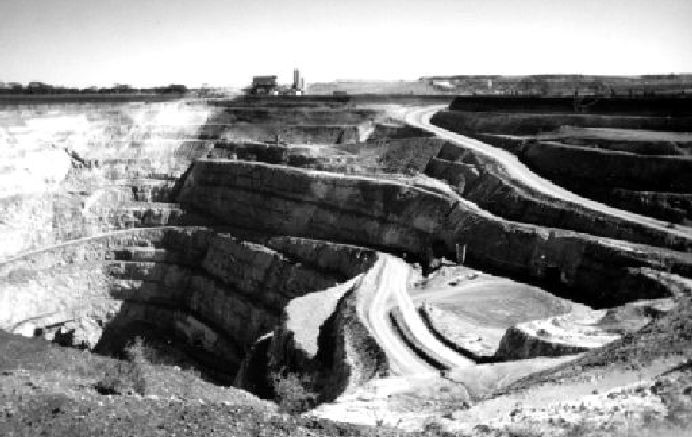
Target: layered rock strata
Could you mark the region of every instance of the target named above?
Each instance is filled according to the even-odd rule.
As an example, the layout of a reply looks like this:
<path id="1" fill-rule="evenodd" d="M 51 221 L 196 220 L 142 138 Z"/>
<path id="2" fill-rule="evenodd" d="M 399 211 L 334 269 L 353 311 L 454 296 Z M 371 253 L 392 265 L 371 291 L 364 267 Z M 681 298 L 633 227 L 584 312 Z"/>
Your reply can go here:
<path id="1" fill-rule="evenodd" d="M 692 241 L 638 224 L 603 215 L 573 204 L 548 197 L 512 179 L 504 173 L 501 167 L 491 160 L 462 147 L 447 142 L 441 149 L 438 155 L 430 160 L 425 170 L 427 175 L 447 182 L 462 196 L 492 213 L 507 219 L 544 226 L 562 228 L 595 235 L 680 250 L 692 250 Z"/>
<path id="2" fill-rule="evenodd" d="M 284 309 L 292 299 L 334 287 L 366 269 L 370 265 L 371 253 L 358 248 L 332 246 L 328 243 L 291 238 L 277 237 L 267 240 L 266 245 L 250 242 L 203 228 L 160 227 L 160 228 L 117 231 L 103 236 L 86 238 L 14 258 L 0 265 L 0 329 L 30 335 L 38 335 L 70 345 L 108 351 L 108 345 L 116 344 L 120 333 L 138 322 L 174 334 L 190 347 L 200 349 L 200 356 L 208 358 L 204 364 L 224 379 L 233 378 L 247 349 L 258 339 L 280 323 Z"/>
<path id="3" fill-rule="evenodd" d="M 213 143 L 198 139 L 198 132 L 211 112 L 208 106 L 177 101 L 163 103 L 99 104 L 66 104 L 58 106 L 18 107 L 0 111 L 0 158 L 4 163 L 0 176 L 0 259 L 25 251 L 53 244 L 123 228 L 207 223 L 201 217 L 187 217 L 173 201 L 176 181 L 195 158 L 205 156 Z"/>
<path id="4" fill-rule="evenodd" d="M 227 224 L 271 233 L 295 235 L 365 245 L 414 254 L 423 260 L 442 255 L 453 257 L 457 244 L 467 246 L 467 260 L 479 266 L 521 278 L 531 278 L 544 284 L 549 288 L 566 290 L 572 298 L 598 306 L 617 304 L 641 298 L 662 297 L 670 293 L 662 278 L 669 274 L 662 270 L 689 275 L 692 264 L 690 255 L 555 229 L 548 229 L 504 220 L 486 212 L 452 192 L 437 191 L 396 181 L 279 167 L 267 164 L 217 160 L 200 160 L 194 164 L 181 191 L 179 201 L 190 209 L 207 214 Z"/>
<path id="5" fill-rule="evenodd" d="M 535 114 L 492 112 L 440 111 L 433 116 L 432 122 L 440 127 L 476 138 L 515 154 L 533 171 L 568 189 L 607 204 L 675 223 L 687 224 L 692 214 L 689 207 L 690 183 L 688 175 L 690 163 L 689 156 L 689 116 L 672 117 L 570 114 Z M 559 227 L 638 242 L 689 251 L 691 242 L 668 237 L 663 233 L 595 214 L 559 201 L 545 202 L 537 194 L 504 177 L 502 183 L 491 184 L 486 198 L 469 193 L 468 198 L 497 214 L 511 219 L 540 224 L 558 221 Z M 450 165 L 444 162 L 429 168 L 434 172 Z"/>

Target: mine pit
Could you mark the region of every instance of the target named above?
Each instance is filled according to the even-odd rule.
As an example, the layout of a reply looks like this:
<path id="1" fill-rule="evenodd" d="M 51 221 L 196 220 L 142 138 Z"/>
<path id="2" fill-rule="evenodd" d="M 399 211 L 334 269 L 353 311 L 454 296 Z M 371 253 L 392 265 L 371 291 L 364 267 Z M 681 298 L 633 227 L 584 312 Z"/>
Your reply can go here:
<path id="1" fill-rule="evenodd" d="M 4 148 L 0 205 L 0 330 L 119 358 L 134 337 L 144 337 L 165 364 L 195 368 L 216 384 L 241 388 L 263 398 L 275 399 L 275 375 L 298 374 L 316 397 L 314 413 L 334 419 L 346 408 L 360 409 L 420 400 L 420 394 L 438 387 L 441 392 L 426 394 L 440 405 L 472 404 L 520 379 L 602 350 L 667 317 L 690 290 L 692 236 L 553 199 L 515 179 L 494 158 L 411 125 L 379 106 L 282 108 L 244 102 L 182 102 L 149 104 L 68 106 L 41 111 L 29 108 L 2 111 L 2 134 L 10 147 Z M 27 156 L 41 161 L 24 169 Z M 452 115 L 445 113 L 437 118 L 451 124 Z M 372 394 L 372 404 L 359 400 Z M 435 405 L 427 413 L 442 414 Z"/>
<path id="2" fill-rule="evenodd" d="M 315 260 L 298 258 L 298 248 L 290 247 L 287 255 L 270 247 L 309 245 L 310 250 L 319 252 L 325 243 L 276 238 L 263 245 L 201 228 L 161 227 L 116 231 L 106 236 L 92 237 L 3 263 L 3 288 L 8 291 L 3 303 L 2 328 L 25 335 L 38 335 L 66 346 L 80 347 L 117 355 L 130 338 L 121 336 L 126 332 L 131 337 L 149 332 L 164 332 L 192 350 L 201 350 L 192 355 L 206 358 L 200 365 L 217 379 L 232 383 L 247 348 L 279 323 L 283 309 L 291 299 L 331 287 L 345 280 L 350 271 L 338 271 L 344 264 L 355 270 L 361 261 L 348 250 L 332 269 L 311 265 Z M 340 256 L 337 250 L 332 250 L 332 257 Z"/>

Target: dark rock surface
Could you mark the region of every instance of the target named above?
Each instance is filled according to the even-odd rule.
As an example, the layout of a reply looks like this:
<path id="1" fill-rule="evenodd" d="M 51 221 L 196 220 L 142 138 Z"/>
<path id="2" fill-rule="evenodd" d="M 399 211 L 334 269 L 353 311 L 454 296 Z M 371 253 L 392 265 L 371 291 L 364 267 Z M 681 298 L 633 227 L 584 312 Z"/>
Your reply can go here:
<path id="1" fill-rule="evenodd" d="M 483 211 L 450 192 L 446 194 L 399 182 L 278 167 L 267 164 L 216 160 L 199 160 L 194 166 L 181 192 L 180 202 L 190 209 L 206 213 L 230 225 L 272 233 L 293 235 L 380 247 L 417 255 L 423 260 L 431 258 L 434 249 L 453 255 L 456 243 L 468 245 L 468 260 L 480 266 L 523 278 L 533 278 L 553 288 L 566 288 L 576 300 L 599 306 L 641 298 L 662 297 L 665 287 L 657 287 L 655 277 L 642 282 L 641 268 L 670 269 L 674 272 L 688 273 L 692 264 L 690 255 L 623 243 L 562 230 L 541 228 L 504 220 Z M 652 261 L 653 253 L 658 261 Z"/>

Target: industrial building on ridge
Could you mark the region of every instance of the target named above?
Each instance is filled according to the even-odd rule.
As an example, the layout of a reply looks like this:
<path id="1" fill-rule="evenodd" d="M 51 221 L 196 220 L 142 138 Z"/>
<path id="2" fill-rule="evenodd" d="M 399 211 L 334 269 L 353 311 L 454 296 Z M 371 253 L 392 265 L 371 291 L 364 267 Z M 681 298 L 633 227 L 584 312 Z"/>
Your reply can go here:
<path id="1" fill-rule="evenodd" d="M 278 84 L 278 75 L 267 75 L 253 76 L 252 83 L 250 87 L 246 89 L 246 93 L 252 95 L 303 95 L 305 88 L 305 82 L 298 69 L 295 69 L 293 73 L 293 83 L 289 86 Z"/>
<path id="2" fill-rule="evenodd" d="M 260 95 L 267 95 L 278 94 L 278 84 L 276 75 L 269 75 L 267 76 L 254 76 L 252 80 L 252 84 L 249 90 L 249 94 Z"/>

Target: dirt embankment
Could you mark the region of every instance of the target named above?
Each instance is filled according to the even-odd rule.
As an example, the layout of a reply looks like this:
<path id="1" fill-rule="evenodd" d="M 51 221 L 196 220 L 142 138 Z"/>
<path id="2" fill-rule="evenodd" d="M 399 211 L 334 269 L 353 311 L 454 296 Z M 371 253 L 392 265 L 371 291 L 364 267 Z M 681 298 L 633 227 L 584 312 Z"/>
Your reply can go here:
<path id="1" fill-rule="evenodd" d="M 531 278 L 549 288 L 569 290 L 573 299 L 600 306 L 668 293 L 666 286 L 656 285 L 667 269 L 675 273 L 690 274 L 692 264 L 689 255 L 629 244 L 556 229 L 546 229 L 500 219 L 482 210 L 450 191 L 446 193 L 400 182 L 274 166 L 269 164 L 210 160 L 200 160 L 194 164 L 180 195 L 179 201 L 190 209 L 208 214 L 230 225 L 277 234 L 286 234 L 379 247 L 399 252 L 406 252 L 425 261 L 435 255 L 453 256 L 456 244 L 468 246 L 467 259 L 478 266 L 524 279 Z"/>

